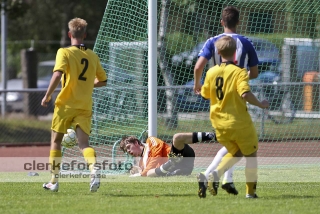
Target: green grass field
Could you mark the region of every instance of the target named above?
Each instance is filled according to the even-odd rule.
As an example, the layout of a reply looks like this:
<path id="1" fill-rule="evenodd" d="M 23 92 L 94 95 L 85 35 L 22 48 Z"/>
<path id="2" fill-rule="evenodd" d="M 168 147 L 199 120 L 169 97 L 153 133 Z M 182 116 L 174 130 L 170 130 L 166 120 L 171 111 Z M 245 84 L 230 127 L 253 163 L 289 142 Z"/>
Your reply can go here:
<path id="1" fill-rule="evenodd" d="M 24 173 L 0 173 L 0 213 L 94 213 L 148 213 L 153 214 L 166 213 L 221 213 L 225 214 L 232 213 L 256 214 L 275 213 L 288 213 L 292 214 L 299 213 L 319 213 L 320 187 L 320 169 L 317 161 L 311 165 L 286 165 L 260 166 L 258 190 L 259 199 L 245 199 L 245 188 L 243 168 L 238 168 L 235 172 L 234 178 L 239 192 L 238 196 L 229 195 L 220 189 L 216 197 L 209 195 L 204 199 L 199 199 L 197 195 L 197 184 L 195 174 L 187 177 L 153 178 L 128 178 L 128 175 L 111 175 L 102 180 L 102 185 L 97 193 L 89 193 L 89 179 L 76 179 L 71 182 L 67 179 L 61 179 L 59 193 L 42 190 L 42 184 L 48 181 L 50 176 L 48 172 L 40 172 L 39 176 L 31 177 Z M 37 133 L 43 133 L 43 142 L 50 138 L 50 121 L 29 121 L 8 120 L 0 122 L 0 127 L 3 131 L 0 137 L 0 142 L 33 142 Z M 312 137 L 319 138 L 319 120 L 296 119 L 292 124 L 276 125 L 267 120 L 265 127 L 265 136 L 272 138 L 281 139 L 287 136 Z M 168 131 L 161 120 L 159 120 L 159 135 L 170 139 L 174 133 L 189 130 L 193 130 L 192 121 L 179 121 L 178 129 Z M 198 121 L 197 128 L 206 130 L 211 127 L 208 121 Z M 7 139 L 15 135 L 20 134 L 21 139 Z M 127 127 L 121 132 L 127 132 L 136 127 Z M 306 132 L 306 126 L 314 128 Z M 8 130 L 15 130 L 11 134 Z M 259 123 L 256 130 L 260 128 Z"/>
<path id="2" fill-rule="evenodd" d="M 59 192 L 55 193 L 48 191 L 42 190 L 42 183 L 48 180 L 49 176 L 48 172 L 41 172 L 40 176 L 30 177 L 23 173 L 18 173 L 0 174 L 0 196 L 0 212 L 3 213 L 158 213 L 242 213 L 246 214 L 283 213 L 319 213 L 320 186 L 320 182 L 260 182 L 258 186 L 259 199 L 245 199 L 245 186 L 244 182 L 237 182 L 236 185 L 239 191 L 239 196 L 229 195 L 220 188 L 217 196 L 208 195 L 204 200 L 197 197 L 197 184 L 195 174 L 187 177 L 147 178 L 129 178 L 128 175 L 112 175 L 102 180 L 101 187 L 97 193 L 90 193 L 88 179 L 82 179 L 72 182 L 67 182 L 67 180 L 61 180 Z M 13 180 L 24 177 L 24 182 L 4 182 Z M 236 179 L 244 170 L 235 170 Z M 262 177 L 267 175 L 262 174 Z"/>

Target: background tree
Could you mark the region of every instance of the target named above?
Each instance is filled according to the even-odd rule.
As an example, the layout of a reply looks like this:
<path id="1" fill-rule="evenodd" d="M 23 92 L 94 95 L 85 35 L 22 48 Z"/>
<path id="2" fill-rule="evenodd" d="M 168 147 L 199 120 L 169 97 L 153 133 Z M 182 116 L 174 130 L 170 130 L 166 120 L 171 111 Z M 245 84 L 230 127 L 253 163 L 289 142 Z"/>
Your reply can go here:
<path id="1" fill-rule="evenodd" d="M 171 70 L 169 64 L 169 60 L 167 56 L 166 57 L 167 49 L 166 36 L 168 19 L 169 9 L 171 1 L 169 0 L 161 0 L 160 12 L 159 31 L 158 29 L 159 34 L 158 43 L 158 59 L 160 69 L 166 86 L 168 86 L 171 88 L 166 89 L 166 99 L 168 119 L 166 122 L 167 126 L 171 128 L 176 128 L 178 125 L 178 112 L 177 112 L 175 91 L 172 87 L 174 84 L 174 75 Z"/>
<path id="2" fill-rule="evenodd" d="M 75 17 L 80 17 L 88 21 L 88 35 L 87 40 L 95 40 L 103 15 L 108 0 L 97 0 L 93 1 L 87 0 L 79 0 L 75 1 L 71 0 L 57 0 L 53 1 L 49 0 L 27 0 L 27 10 L 23 15 L 13 16 L 8 20 L 8 40 L 28 40 L 32 39 L 37 40 L 48 40 L 46 41 L 55 40 L 62 41 L 60 45 L 64 46 L 68 43 L 67 32 L 67 24 L 69 20 Z M 56 49 L 58 47 L 47 47 L 48 49 L 52 48 Z"/>
<path id="3" fill-rule="evenodd" d="M 317 0 L 287 0 L 286 3 L 286 11 L 287 11 L 286 15 L 287 29 L 290 34 L 303 34 L 307 33 L 309 37 L 309 38 L 314 39 L 320 36 L 319 33 L 319 29 L 317 29 L 317 24 L 319 21 L 319 1 Z"/>
<path id="4" fill-rule="evenodd" d="M 7 26 L 7 34 L 8 72 L 10 78 L 15 78 L 20 69 L 20 59 L 19 50 L 31 47 L 30 46 L 30 41 L 34 39 L 34 46 L 38 52 L 55 53 L 58 48 L 69 45 L 70 41 L 67 35 L 68 30 L 67 25 L 68 21 L 76 16 L 84 19 L 88 21 L 87 37 L 86 41 L 95 41 L 108 0 L 96 0 L 92 1 L 88 0 L 76 0 L 78 1 L 69 0 L 3 0 L 7 2 L 7 8 L 6 10 L 8 15 Z M 86 44 L 91 48 L 93 48 L 94 42 Z M 60 41 L 60 43 L 52 42 L 53 41 Z M 39 43 L 41 40 L 43 43 Z"/>

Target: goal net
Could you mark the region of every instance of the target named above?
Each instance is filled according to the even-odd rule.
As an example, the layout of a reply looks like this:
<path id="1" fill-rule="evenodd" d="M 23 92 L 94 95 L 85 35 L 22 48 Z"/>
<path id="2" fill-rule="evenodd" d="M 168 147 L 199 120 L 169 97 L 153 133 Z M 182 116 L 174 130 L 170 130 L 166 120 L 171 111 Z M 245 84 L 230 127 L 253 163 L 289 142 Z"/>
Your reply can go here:
<path id="1" fill-rule="evenodd" d="M 93 97 L 94 101 L 90 143 L 97 151 L 97 157 L 110 157 L 114 162 L 133 161 L 120 151 L 118 143 L 123 135 L 135 135 L 142 139 L 147 136 L 148 124 L 148 72 L 158 72 L 158 85 L 157 96 L 158 110 L 157 137 L 171 143 L 173 134 L 180 132 L 213 131 L 209 118 L 209 103 L 193 93 L 193 69 L 199 52 L 207 38 L 222 33 L 223 29 L 220 23 L 222 9 L 229 4 L 238 8 L 240 12 L 240 23 L 236 32 L 246 36 L 254 43 L 259 59 L 259 78 L 250 81 L 252 90 L 259 99 L 268 99 L 271 107 L 263 111 L 253 106 L 248 105 L 248 110 L 254 122 L 259 139 L 259 157 L 285 157 L 292 160 L 283 165 L 291 167 L 295 157 L 316 158 L 320 156 L 320 147 L 319 65 L 320 7 L 317 0 L 310 0 L 308 4 L 295 0 L 290 1 L 280 0 L 274 1 L 252 0 L 206 0 L 192 1 L 166 0 L 158 1 L 158 14 L 157 18 L 158 28 L 158 71 L 148 71 L 148 0 L 109 0 L 101 24 L 94 48 L 94 50 L 99 56 L 108 75 L 107 87 L 95 89 Z M 214 156 L 221 147 L 220 143 L 207 142 L 192 145 L 198 157 L 204 157 L 196 160 L 196 169 L 202 169 L 208 166 Z M 64 149 L 64 157 L 81 157 L 76 149 Z M 315 164 L 312 160 L 302 164 Z M 114 169 L 115 174 L 123 171 Z M 206 70 L 210 67 L 211 62 L 207 65 Z"/>

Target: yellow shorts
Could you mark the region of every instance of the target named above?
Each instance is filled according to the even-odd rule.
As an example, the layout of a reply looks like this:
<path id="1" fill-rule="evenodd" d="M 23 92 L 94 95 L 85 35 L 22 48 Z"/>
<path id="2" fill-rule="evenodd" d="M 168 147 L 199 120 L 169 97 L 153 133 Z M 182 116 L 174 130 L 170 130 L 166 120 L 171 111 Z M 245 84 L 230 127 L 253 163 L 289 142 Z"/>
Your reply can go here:
<path id="1" fill-rule="evenodd" d="M 60 107 L 55 106 L 54 112 L 53 116 L 51 129 L 55 131 L 56 132 L 62 133 L 66 133 L 67 129 L 71 127 L 71 125 L 74 129 L 78 126 L 86 133 L 90 136 L 92 111 L 90 110 L 85 110 L 71 109 Z"/>
<path id="2" fill-rule="evenodd" d="M 256 131 L 253 125 L 253 123 L 250 127 L 242 129 L 216 129 L 216 134 L 218 142 L 227 148 L 228 152 L 232 154 L 233 155 L 240 149 L 243 155 L 249 155 L 253 153 L 258 150 L 258 139 Z"/>

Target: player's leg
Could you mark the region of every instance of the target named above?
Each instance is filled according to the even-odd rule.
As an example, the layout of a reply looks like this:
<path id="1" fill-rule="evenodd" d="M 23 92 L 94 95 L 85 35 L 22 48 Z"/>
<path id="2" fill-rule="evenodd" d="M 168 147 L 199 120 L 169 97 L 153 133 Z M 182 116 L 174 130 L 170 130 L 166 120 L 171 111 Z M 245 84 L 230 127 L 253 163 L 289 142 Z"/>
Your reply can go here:
<path id="1" fill-rule="evenodd" d="M 59 187 L 59 182 L 58 184 L 59 177 L 62 154 L 61 151 L 61 142 L 64 134 L 63 133 L 59 133 L 52 130 L 51 139 L 51 145 L 50 150 L 49 161 L 51 169 L 50 168 L 51 174 L 51 179 L 49 183 L 47 183 L 43 184 L 43 188 L 47 190 L 50 190 L 55 192 L 58 191 Z"/>
<path id="2" fill-rule="evenodd" d="M 220 163 L 216 169 L 211 173 L 209 174 L 208 185 L 208 189 L 212 195 L 217 195 L 217 191 L 219 186 L 219 182 L 220 178 L 226 170 L 227 169 L 229 169 L 237 163 L 242 158 L 242 154 L 240 150 L 238 150 L 234 155 L 231 153 L 227 153 L 222 159 Z"/>
<path id="3" fill-rule="evenodd" d="M 209 141 L 213 140 L 216 141 L 215 133 L 207 132 L 192 132 L 188 133 L 178 133 L 173 136 L 173 143 L 171 152 L 174 154 L 183 154 L 184 150 L 186 144 L 191 144 L 204 141 Z M 202 198 L 206 197 L 207 182 L 204 180 L 206 180 L 204 175 L 200 173 L 197 178 L 198 180 L 199 187 L 198 194 L 200 198 Z M 169 170 L 171 166 L 169 162 L 167 166 L 163 166 Z M 193 161 L 191 162 L 194 162 L 194 158 Z M 193 169 L 193 164 L 192 167 Z"/>
<path id="4" fill-rule="evenodd" d="M 170 156 L 174 153 L 171 152 L 169 156 L 169 160 L 165 163 L 163 164 L 159 167 L 154 170 L 156 176 L 169 176 L 186 175 L 190 175 L 192 172 L 194 167 L 195 153 L 193 149 L 189 145 L 185 144 L 183 151 L 180 151 L 183 153 L 179 153 L 177 157 L 176 155 Z M 152 175 L 149 173 L 151 170 L 149 171 L 147 176 L 148 176 Z"/>
<path id="5" fill-rule="evenodd" d="M 233 176 L 234 168 L 236 167 L 232 166 L 231 168 L 227 170 L 224 174 L 224 178 L 222 182 L 221 188 L 225 190 L 226 192 L 230 194 L 237 195 L 238 193 L 238 192 L 233 181 Z"/>
<path id="6" fill-rule="evenodd" d="M 176 163 L 174 168 L 169 170 L 170 173 L 167 174 L 167 176 L 182 175 L 189 175 L 192 173 L 194 166 L 195 156 L 195 152 L 193 148 L 187 144 L 186 143 L 182 154 L 183 158 L 181 162 Z"/>
<path id="7" fill-rule="evenodd" d="M 215 133 L 207 132 L 194 132 L 192 133 L 178 133 L 173 136 L 173 148 L 174 148 L 181 151 L 178 152 L 183 152 L 182 150 L 185 146 L 185 144 L 191 144 L 204 141 L 216 141 L 216 138 Z M 199 187 L 198 192 L 198 196 L 201 198 L 206 198 L 207 180 L 204 174 L 200 172 L 197 177 Z"/>
<path id="8" fill-rule="evenodd" d="M 222 147 L 217 153 L 214 158 L 212 162 L 208 167 L 204 173 L 206 177 L 207 178 L 208 178 L 210 173 L 217 168 L 217 167 L 221 161 L 222 159 L 228 152 L 226 148 L 227 147 Z"/>
<path id="9" fill-rule="evenodd" d="M 90 181 L 90 191 L 92 192 L 96 192 L 100 186 L 100 171 L 99 167 L 96 167 L 96 153 L 94 149 L 95 148 L 90 147 L 89 144 L 89 138 L 91 126 L 91 111 L 79 111 L 77 116 L 74 119 L 74 121 L 73 126 L 76 127 L 76 131 L 78 142 L 79 147 L 83 154 L 84 158 L 87 163 L 89 167 L 91 180 Z"/>
<path id="10" fill-rule="evenodd" d="M 222 183 L 223 184 L 229 183 L 233 183 L 233 174 L 235 166 L 232 166 L 231 168 L 224 173 L 224 177 Z"/>
<path id="11" fill-rule="evenodd" d="M 238 193 L 233 182 L 233 175 L 234 167 L 231 167 L 230 169 L 225 172 L 223 181 L 221 187 L 230 194 L 232 194 L 237 195 Z M 225 156 L 228 152 L 226 148 L 227 147 L 222 147 L 217 153 L 212 162 L 209 166 L 204 173 L 204 174 L 207 180 L 209 178 L 209 174 L 213 172 L 213 170 L 215 170 L 221 161 L 224 155 Z"/>
<path id="12" fill-rule="evenodd" d="M 160 169 L 158 168 L 153 168 L 155 169 L 150 169 L 147 173 L 147 177 L 154 177 L 163 176 L 161 172 L 162 171 L 158 172 L 158 173 L 157 175 L 156 169 Z M 159 174 L 160 172 L 161 174 Z"/>
<path id="13" fill-rule="evenodd" d="M 217 195 L 217 191 L 219 186 L 219 182 L 220 178 L 227 169 L 229 169 L 240 160 L 243 155 L 242 154 L 238 146 L 234 140 L 234 137 L 235 139 L 237 133 L 234 132 L 234 130 L 227 131 L 225 130 L 221 130 L 217 129 L 216 131 L 217 137 L 219 142 L 226 147 L 228 152 L 222 159 L 218 166 L 213 172 L 209 174 L 208 183 L 208 189 L 212 195 Z"/>
<path id="14" fill-rule="evenodd" d="M 173 137 L 173 141 L 170 153 L 168 155 L 168 161 L 163 164 L 159 167 L 155 169 L 155 172 L 154 172 L 156 176 L 164 176 L 168 173 L 170 168 L 174 167 L 177 161 L 178 162 L 182 161 L 182 154 L 184 150 L 185 145 L 185 141 L 187 143 L 189 142 L 184 140 L 189 140 L 187 139 L 191 137 L 187 137 L 192 135 L 190 134 L 192 133 L 178 133 L 180 134 L 175 134 Z M 178 139 L 175 139 L 175 135 L 176 137 Z"/>
<path id="15" fill-rule="evenodd" d="M 246 166 L 245 170 L 246 182 L 246 197 L 249 198 L 256 198 L 256 191 L 258 175 L 258 163 L 257 158 L 258 142 L 258 138 L 253 125 L 243 130 L 242 129 L 240 133 L 239 131 L 237 143 L 240 149 L 242 154 L 246 157 Z"/>
<path id="16" fill-rule="evenodd" d="M 175 170 L 172 172 L 163 173 L 160 169 L 160 167 L 154 169 L 150 169 L 147 173 L 147 177 L 152 177 L 167 176 L 171 176 L 184 175 L 182 170 L 180 169 Z"/>
<path id="17" fill-rule="evenodd" d="M 183 156 L 193 157 L 195 156 L 194 153 L 193 149 L 190 147 L 186 148 L 189 150 L 186 152 L 184 152 L 185 146 L 187 144 L 191 144 L 204 141 L 216 141 L 216 138 L 215 133 L 207 132 L 194 132 L 192 133 L 178 133 L 173 136 L 173 143 L 171 152 L 174 154 L 187 154 Z M 193 169 L 193 164 L 192 167 Z"/>
<path id="18" fill-rule="evenodd" d="M 206 192 L 207 186 L 208 184 L 209 174 L 213 172 L 214 169 L 216 169 L 224 155 L 226 155 L 228 152 L 226 148 L 224 147 L 222 147 L 217 153 L 212 162 L 208 167 L 204 173 L 201 172 L 197 177 L 198 181 L 199 188 L 198 192 L 198 196 L 201 198 L 207 197 L 206 196 Z"/>
<path id="19" fill-rule="evenodd" d="M 179 152 L 179 150 L 183 150 L 185 144 L 191 144 L 204 141 L 216 141 L 215 133 L 209 132 L 191 132 L 189 133 L 178 133 L 173 136 L 173 147 L 177 150 L 175 151 Z"/>
<path id="20" fill-rule="evenodd" d="M 258 170 L 257 152 L 255 152 L 250 155 L 246 155 L 246 166 L 245 170 L 246 182 L 246 198 L 258 198 L 256 191 L 258 175 Z"/>
<path id="21" fill-rule="evenodd" d="M 61 142 L 64 134 L 71 124 L 69 117 L 69 115 L 65 113 L 63 109 L 56 107 L 55 107 L 53 116 L 51 130 L 52 128 L 51 137 L 51 142 L 49 159 L 51 174 L 51 179 L 49 183 L 47 183 L 43 184 L 43 188 L 47 190 L 56 191 L 58 191 L 59 187 L 58 181 L 59 179 L 60 168 L 62 156 L 61 149 Z"/>
<path id="22" fill-rule="evenodd" d="M 211 140 L 215 139 L 215 137 L 214 133 L 198 132 L 191 132 L 189 133 L 178 133 L 173 136 L 173 141 L 171 149 L 169 156 L 169 160 L 160 167 L 160 170 L 165 174 L 169 172 L 169 169 L 179 162 L 182 161 L 182 154 L 184 153 L 185 145 L 203 141 Z"/>
<path id="23" fill-rule="evenodd" d="M 178 133 L 173 136 L 173 148 L 180 150 L 179 152 L 183 152 L 182 148 L 185 148 L 185 144 L 191 144 L 204 141 L 216 141 L 216 138 L 215 133 L 207 132 L 195 132 L 191 133 Z M 207 180 L 204 174 L 200 173 L 197 177 L 199 187 L 198 192 L 198 196 L 201 198 L 205 198 L 206 196 L 207 184 Z M 192 162 L 193 164 L 194 162 L 194 158 Z M 193 169 L 193 165 L 192 163 L 192 167 Z"/>
<path id="24" fill-rule="evenodd" d="M 237 195 L 238 193 L 238 192 L 233 181 L 233 176 L 234 168 L 236 167 L 232 166 L 231 168 L 227 170 L 224 174 L 224 176 L 221 187 L 223 189 L 228 193 L 230 194 Z M 226 148 L 224 147 L 223 147 L 219 150 L 218 154 L 220 151 L 220 150 L 224 150 L 225 155 L 226 154 L 228 153 Z M 222 158 L 222 156 L 220 160 L 221 162 Z"/>
<path id="25" fill-rule="evenodd" d="M 215 134 L 210 132 L 191 132 L 189 133 L 176 133 L 173 137 L 173 141 L 171 151 L 169 155 L 169 159 L 167 163 L 163 164 L 160 169 L 162 169 L 163 172 L 167 173 L 172 166 L 181 161 L 179 157 L 177 158 L 175 157 L 184 154 L 183 156 L 189 157 L 193 159 L 185 162 L 192 163 L 190 166 L 192 172 L 193 167 L 194 159 L 193 157 L 195 156 L 194 152 L 192 148 L 188 146 L 187 151 L 183 151 L 186 149 L 185 145 L 199 142 L 206 141 L 216 140 Z"/>

